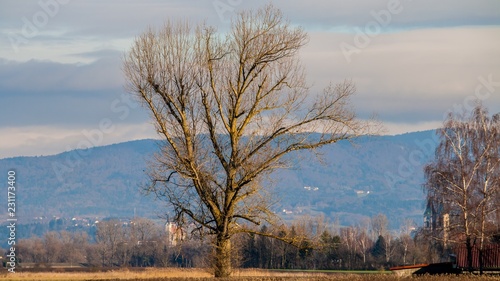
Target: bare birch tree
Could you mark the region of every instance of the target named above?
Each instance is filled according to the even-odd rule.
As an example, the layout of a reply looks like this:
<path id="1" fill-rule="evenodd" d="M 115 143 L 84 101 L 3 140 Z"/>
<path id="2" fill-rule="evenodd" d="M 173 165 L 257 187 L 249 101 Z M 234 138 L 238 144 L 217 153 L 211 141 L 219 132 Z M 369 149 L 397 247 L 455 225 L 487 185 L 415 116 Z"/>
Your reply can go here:
<path id="1" fill-rule="evenodd" d="M 403 223 L 400 229 L 399 239 L 402 247 L 403 255 L 402 253 L 403 259 L 403 265 L 407 265 L 407 257 L 410 252 L 412 252 L 414 242 L 411 236 L 413 230 L 414 232 L 415 228 L 415 224 L 414 221 L 408 218 L 403 221 Z"/>
<path id="2" fill-rule="evenodd" d="M 214 235 L 215 257 L 215 277 L 229 276 L 231 272 L 231 235 L 252 230 L 246 226 L 270 220 L 272 213 L 262 189 L 262 179 L 275 170 L 288 166 L 284 156 L 295 151 L 315 148 L 368 133 L 369 123 L 357 120 L 350 104 L 350 98 L 355 92 L 355 86 L 349 81 L 327 87 L 321 94 L 311 94 L 306 84 L 304 71 L 297 54 L 307 41 L 307 36 L 303 30 L 289 24 L 278 9 L 269 6 L 255 11 L 243 11 L 233 19 L 230 31 L 225 35 L 217 32 L 215 28 L 201 24 L 193 27 L 188 23 L 167 23 L 160 31 L 150 29 L 138 37 L 124 60 L 124 72 L 128 82 L 128 90 L 138 97 L 151 114 L 156 129 L 164 143 L 148 171 L 151 181 L 148 190 L 169 203 L 179 224 L 192 223 L 199 231 Z"/>
<path id="3" fill-rule="evenodd" d="M 363 263 L 363 267 L 365 267 L 367 262 L 367 256 L 369 252 L 370 247 L 372 246 L 373 242 L 370 238 L 368 232 L 368 228 L 366 225 L 364 226 L 359 225 L 358 228 L 359 229 L 358 234 L 357 241 L 360 251 L 362 258 Z"/>
<path id="4" fill-rule="evenodd" d="M 477 244 L 481 252 L 489 236 L 488 225 L 498 224 L 498 219 L 495 215 L 498 208 L 495 202 L 499 195 L 500 187 L 500 114 L 489 117 L 486 109 L 479 103 L 471 113 L 455 114 L 450 114 L 444 124 L 443 128 L 438 131 L 441 141 L 436 151 L 435 159 L 425 167 L 427 198 L 439 211 L 442 217 L 440 221 L 439 238 L 449 240 L 444 242 L 464 242 L 468 250 L 469 262 L 469 268 L 472 268 L 472 248 Z"/>

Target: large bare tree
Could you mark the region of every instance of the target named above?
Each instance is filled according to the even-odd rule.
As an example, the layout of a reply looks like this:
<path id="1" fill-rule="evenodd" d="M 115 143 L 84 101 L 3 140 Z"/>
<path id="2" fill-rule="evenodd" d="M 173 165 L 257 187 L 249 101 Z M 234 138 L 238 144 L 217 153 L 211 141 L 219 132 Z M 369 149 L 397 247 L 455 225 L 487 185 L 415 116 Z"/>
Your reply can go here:
<path id="1" fill-rule="evenodd" d="M 435 159 L 425 167 L 425 174 L 427 181 L 424 186 L 427 191 L 427 199 L 439 213 L 441 217 L 438 224 L 439 232 L 438 238 L 443 239 L 445 243 L 461 242 L 466 244 L 469 258 L 469 267 L 472 268 L 472 248 L 477 245 L 481 252 L 491 233 L 491 226 L 500 223 L 496 216 L 499 205 L 495 202 L 500 194 L 500 113 L 489 117 L 487 109 L 479 103 L 470 113 L 450 114 L 444 124 L 443 128 L 438 131 L 441 141 L 436 150 Z"/>
<path id="2" fill-rule="evenodd" d="M 158 31 L 151 29 L 137 37 L 133 46 L 124 59 L 124 70 L 128 83 L 128 90 L 138 97 L 151 114 L 156 130 L 163 140 L 163 145 L 149 169 L 151 183 L 147 189 L 171 204 L 176 222 L 194 224 L 197 230 L 213 235 L 215 250 L 215 277 L 229 276 L 231 272 L 231 236 L 237 233 L 254 231 L 248 226 L 272 219 L 272 213 L 262 189 L 262 179 L 275 170 L 287 166 L 285 155 L 295 151 L 315 148 L 368 133 L 370 123 L 357 120 L 350 104 L 350 98 L 355 92 L 355 86 L 349 81 L 329 86 L 321 93 L 311 94 L 306 84 L 304 71 L 297 54 L 307 41 L 307 36 L 302 29 L 291 25 L 277 8 L 268 6 L 256 11 L 243 11 L 235 17 L 227 34 L 220 34 L 215 28 L 201 24 L 192 27 L 188 22 L 168 23 Z"/>

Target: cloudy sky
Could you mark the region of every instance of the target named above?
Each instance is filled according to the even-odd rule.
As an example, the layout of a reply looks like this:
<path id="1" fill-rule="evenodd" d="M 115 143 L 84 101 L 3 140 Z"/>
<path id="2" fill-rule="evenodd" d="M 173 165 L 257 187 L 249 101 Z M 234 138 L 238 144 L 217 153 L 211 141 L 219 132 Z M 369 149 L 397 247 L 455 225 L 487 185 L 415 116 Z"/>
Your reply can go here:
<path id="1" fill-rule="evenodd" d="M 134 38 L 150 26 L 159 27 L 168 19 L 186 19 L 197 22 L 204 21 L 219 28 L 221 32 L 227 29 L 230 19 L 238 10 L 260 7 L 268 1 L 218 0 L 140 0 L 40 0 L 32 1 L 2 0 L 0 4 L 0 158 L 24 155 L 47 155 L 90 145 L 102 145 L 130 140 L 155 137 L 147 112 L 132 101 L 123 88 L 124 80 L 121 68 L 123 54 L 129 49 Z M 491 112 L 500 112 L 500 0 L 449 0 L 443 1 L 417 0 L 336 0 L 276 0 L 272 3 L 281 9 L 293 24 L 302 26 L 309 33 L 310 41 L 301 53 L 313 91 L 319 91 L 330 82 L 353 79 L 358 89 L 354 104 L 360 117 L 364 118 L 376 113 L 387 129 L 388 135 L 437 128 L 448 111 L 471 106 L 475 97 L 481 99 Z"/>

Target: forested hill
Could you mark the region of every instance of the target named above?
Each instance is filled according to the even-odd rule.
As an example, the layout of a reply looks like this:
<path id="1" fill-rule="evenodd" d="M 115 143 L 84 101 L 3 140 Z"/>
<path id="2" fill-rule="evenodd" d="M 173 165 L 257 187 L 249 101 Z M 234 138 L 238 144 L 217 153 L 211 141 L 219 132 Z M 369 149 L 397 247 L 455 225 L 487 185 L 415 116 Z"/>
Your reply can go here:
<path id="1" fill-rule="evenodd" d="M 356 224 L 379 213 L 385 214 L 389 219 L 390 227 L 397 228 L 404 218 L 410 218 L 421 224 L 424 205 L 424 194 L 422 190 L 423 176 L 422 167 L 433 155 L 436 144 L 433 130 L 393 136 L 363 137 L 352 143 L 344 141 L 310 152 L 301 152 L 290 156 L 294 165 L 291 169 L 277 171 L 270 179 L 275 188 L 269 190 L 278 201 L 275 211 L 285 220 L 292 220 L 307 215 L 314 216 L 323 214 L 330 221 L 338 221 L 344 225 Z M 141 185 L 145 183 L 146 161 L 159 148 L 156 140 L 140 140 L 83 150 L 77 150 L 50 156 L 9 158 L 0 160 L 0 170 L 6 176 L 8 170 L 15 169 L 17 176 L 17 215 L 26 222 L 36 217 L 62 216 L 70 218 L 76 216 L 118 217 L 135 215 L 154 218 L 161 214 L 162 203 L 141 194 Z M 7 192 L 1 192 L 0 201 L 7 202 Z"/>

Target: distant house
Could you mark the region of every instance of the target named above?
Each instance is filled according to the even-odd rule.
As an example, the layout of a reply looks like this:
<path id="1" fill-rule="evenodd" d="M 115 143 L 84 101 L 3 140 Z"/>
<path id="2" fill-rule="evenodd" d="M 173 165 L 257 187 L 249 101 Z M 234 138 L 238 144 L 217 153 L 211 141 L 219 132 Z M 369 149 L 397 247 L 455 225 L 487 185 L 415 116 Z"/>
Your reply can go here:
<path id="1" fill-rule="evenodd" d="M 171 222 L 167 222 L 165 226 L 165 231 L 167 232 L 168 236 L 168 242 L 170 246 L 175 246 L 180 242 L 184 240 L 185 236 L 185 232 L 175 223 Z"/>

